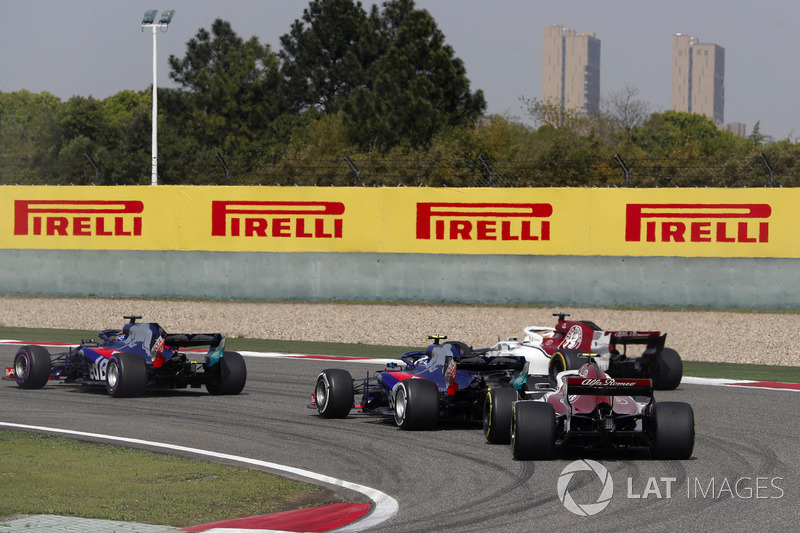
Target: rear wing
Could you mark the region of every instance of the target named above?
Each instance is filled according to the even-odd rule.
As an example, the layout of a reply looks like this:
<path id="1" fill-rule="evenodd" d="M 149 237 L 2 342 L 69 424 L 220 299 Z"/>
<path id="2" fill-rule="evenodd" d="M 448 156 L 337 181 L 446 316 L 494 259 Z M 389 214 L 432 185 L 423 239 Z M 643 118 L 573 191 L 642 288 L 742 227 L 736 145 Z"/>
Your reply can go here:
<path id="1" fill-rule="evenodd" d="M 666 334 L 662 334 L 658 331 L 610 331 L 610 343 L 617 345 L 647 345 L 646 352 L 655 353 L 660 353 L 665 346 Z"/>
<path id="2" fill-rule="evenodd" d="M 457 369 L 478 372 L 489 372 L 509 370 L 517 371 L 521 370 L 525 367 L 526 361 L 523 356 L 506 356 L 498 357 L 464 356 L 455 359 Z"/>
<path id="3" fill-rule="evenodd" d="M 224 336 L 218 333 L 204 333 L 200 334 L 165 334 L 163 343 L 170 347 L 188 347 L 207 346 L 216 347 L 224 343 Z"/>
<path id="4" fill-rule="evenodd" d="M 171 348 L 187 347 L 210 346 L 205 356 L 208 365 L 213 367 L 225 353 L 225 340 L 222 334 L 216 333 L 205 333 L 203 334 L 167 334 L 163 337 L 165 345 Z"/>
<path id="5" fill-rule="evenodd" d="M 573 395 L 587 395 L 610 396 L 622 395 L 631 396 L 653 396 L 653 385 L 651 379 L 616 379 L 608 377 L 602 378 L 595 378 L 575 376 L 567 376 L 563 392 L 566 396 Z"/>

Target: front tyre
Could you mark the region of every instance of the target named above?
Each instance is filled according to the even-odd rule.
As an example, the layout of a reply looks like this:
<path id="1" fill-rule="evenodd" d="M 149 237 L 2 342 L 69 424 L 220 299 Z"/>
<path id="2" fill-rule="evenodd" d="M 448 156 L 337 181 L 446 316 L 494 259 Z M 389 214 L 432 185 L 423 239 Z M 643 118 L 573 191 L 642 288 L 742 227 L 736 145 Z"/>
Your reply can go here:
<path id="1" fill-rule="evenodd" d="M 432 381 L 424 379 L 405 379 L 397 384 L 395 392 L 394 411 L 395 424 L 402 430 L 427 430 L 435 428 L 438 420 L 439 408 L 439 393 L 437 385 Z"/>
<path id="2" fill-rule="evenodd" d="M 682 378 L 682 361 L 680 356 L 677 351 L 669 348 L 665 348 L 657 355 L 656 368 L 653 378 L 653 385 L 655 389 L 662 390 L 672 390 L 678 387 Z"/>
<path id="3" fill-rule="evenodd" d="M 245 385 L 247 376 L 246 365 L 244 359 L 238 352 L 232 351 L 225 351 L 223 355 L 218 362 L 219 367 L 216 376 L 206 383 L 206 387 L 209 394 L 216 395 L 235 395 L 240 393 L 243 389 Z"/>
<path id="4" fill-rule="evenodd" d="M 339 369 L 328 369 L 322 371 L 318 376 L 315 387 L 315 402 L 319 415 L 325 418 L 345 418 L 349 413 L 353 405 L 354 393 L 354 386 L 351 374 L 347 370 Z"/>
<path id="5" fill-rule="evenodd" d="M 145 391 L 147 383 L 147 367 L 144 359 L 140 354 L 124 353 L 118 353 L 111 356 L 108 361 L 106 368 L 106 387 L 107 391 L 112 397 L 121 398 L 138 397 L 143 395 Z"/>
<path id="6" fill-rule="evenodd" d="M 511 424 L 513 405 L 517 398 L 517 394 L 515 390 L 510 388 L 493 388 L 488 391 L 484 400 L 483 419 L 483 429 L 486 440 L 491 443 L 496 444 L 509 444 L 510 440 Z"/>
<path id="7" fill-rule="evenodd" d="M 512 417 L 511 440 L 512 456 L 518 460 L 551 459 L 555 452 L 555 443 L 556 425 L 554 408 L 549 403 L 537 401 L 519 401 L 514 404 Z"/>
<path id="8" fill-rule="evenodd" d="M 653 444 L 653 456 L 658 459 L 677 460 L 690 458 L 693 450 L 695 437 L 695 426 L 693 408 L 686 402 L 658 402 L 653 407 L 653 423 L 654 427 Z"/>
<path id="9" fill-rule="evenodd" d="M 48 382 L 51 371 L 51 360 L 50 355 L 46 348 L 39 346 L 23 346 L 17 351 L 14 361 L 15 380 L 18 386 L 25 389 L 38 389 L 43 387 Z"/>

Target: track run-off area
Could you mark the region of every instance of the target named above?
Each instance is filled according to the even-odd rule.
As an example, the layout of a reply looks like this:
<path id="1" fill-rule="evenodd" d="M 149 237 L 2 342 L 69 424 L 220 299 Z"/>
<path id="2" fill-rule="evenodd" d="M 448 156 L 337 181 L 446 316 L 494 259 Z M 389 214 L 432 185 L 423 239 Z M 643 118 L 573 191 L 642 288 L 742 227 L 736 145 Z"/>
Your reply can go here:
<path id="1" fill-rule="evenodd" d="M 624 450 L 617 452 L 563 452 L 553 461 L 514 461 L 508 446 L 486 444 L 479 422 L 442 422 L 435 431 L 413 432 L 398 430 L 391 421 L 355 412 L 343 420 L 321 419 L 309 405 L 317 374 L 325 368 L 346 368 L 356 379 L 385 367 L 386 360 L 244 352 L 249 380 L 239 396 L 211 396 L 203 389 L 152 391 L 139 398 L 114 399 L 104 391 L 51 383 L 39 390 L 22 390 L 12 381 L 0 381 L 1 428 L 61 434 L 83 440 L 99 441 L 256 468 L 292 478 L 316 483 L 340 493 L 344 500 L 372 503 L 372 512 L 346 528 L 352 531 L 528 531 L 537 530 L 604 531 L 700 529 L 710 531 L 794 530 L 800 497 L 800 469 L 796 455 L 800 427 L 792 421 L 800 408 L 800 390 L 780 384 L 686 378 L 676 391 L 656 391 L 656 401 L 686 401 L 694 407 L 697 439 L 690 461 L 653 461 L 646 450 Z M 0 367 L 12 366 L 16 343 L 0 344 Z"/>

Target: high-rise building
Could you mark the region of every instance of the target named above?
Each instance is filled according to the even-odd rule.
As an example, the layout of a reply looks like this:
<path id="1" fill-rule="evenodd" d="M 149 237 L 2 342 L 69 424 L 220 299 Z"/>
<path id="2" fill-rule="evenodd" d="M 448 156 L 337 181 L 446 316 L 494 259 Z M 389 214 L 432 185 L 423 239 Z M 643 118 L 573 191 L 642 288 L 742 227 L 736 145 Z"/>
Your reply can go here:
<path id="1" fill-rule="evenodd" d="M 673 38 L 672 110 L 706 115 L 720 125 L 724 124 L 724 67 L 725 59 L 724 48 L 712 43 L 700 43 L 698 39 L 689 35 L 676 34 Z"/>
<path id="2" fill-rule="evenodd" d="M 543 36 L 542 81 L 542 102 L 557 105 L 563 110 L 575 110 L 587 114 L 597 114 L 599 110 L 600 84 L 600 40 L 595 37 L 594 33 L 577 33 L 558 24 L 544 27 Z"/>

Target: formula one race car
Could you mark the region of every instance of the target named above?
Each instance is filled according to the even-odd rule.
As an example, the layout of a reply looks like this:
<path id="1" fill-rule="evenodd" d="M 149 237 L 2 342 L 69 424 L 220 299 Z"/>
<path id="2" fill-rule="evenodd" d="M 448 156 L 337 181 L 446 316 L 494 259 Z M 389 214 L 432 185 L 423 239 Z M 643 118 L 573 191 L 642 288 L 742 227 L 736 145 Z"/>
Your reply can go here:
<path id="1" fill-rule="evenodd" d="M 521 341 L 515 338 L 498 343 L 490 352 L 499 355 L 525 355 L 530 363 L 530 373 L 546 374 L 552 381 L 559 372 L 578 368 L 583 364 L 578 354 L 590 352 L 600 356 L 599 364 L 611 375 L 618 378 L 650 378 L 656 390 L 672 390 L 678 386 L 682 378 L 682 360 L 675 350 L 665 347 L 666 334 L 655 331 L 605 331 L 592 322 L 567 320 L 568 313 L 555 313 L 558 320 L 556 327 L 531 326 L 524 329 L 526 337 Z M 628 356 L 628 345 L 644 345 L 644 350 L 640 356 Z"/>
<path id="2" fill-rule="evenodd" d="M 110 395 L 116 397 L 140 397 L 147 388 L 197 388 L 204 384 L 210 394 L 219 395 L 240 394 L 246 382 L 246 367 L 243 357 L 237 352 L 225 351 L 225 338 L 220 334 L 167 334 L 158 323 L 136 323 L 140 316 L 125 316 L 129 321 L 121 330 L 111 329 L 100 331 L 98 335 L 102 342 L 85 341 L 63 353 L 51 355 L 45 347 L 34 345 L 22 346 L 15 355 L 13 372 L 7 371 L 22 389 L 41 389 L 50 379 L 90 386 L 104 386 Z M 178 349 L 210 346 L 202 362 L 195 361 Z"/>
<path id="3" fill-rule="evenodd" d="M 408 352 L 401 356 L 404 367 L 392 362 L 384 369 L 362 379 L 353 379 L 346 369 L 324 369 L 317 378 L 310 408 L 316 408 L 320 416 L 327 418 L 345 418 L 354 406 L 363 412 L 392 418 L 399 428 L 411 430 L 433 429 L 441 416 L 465 420 L 479 420 L 482 415 L 484 399 L 490 387 L 508 387 L 511 379 L 525 367 L 525 358 L 520 356 L 487 356 L 484 350 L 474 350 L 462 342 L 439 343 L 445 336 L 427 336 L 434 342 L 424 350 Z M 359 401 L 356 405 L 354 399 L 357 394 Z"/>
<path id="4" fill-rule="evenodd" d="M 513 457 L 520 460 L 552 458 L 557 447 L 602 448 L 616 449 L 622 447 L 644 446 L 649 448 L 656 459 L 687 459 L 691 457 L 695 437 L 694 414 L 690 405 L 683 402 L 654 402 L 652 380 L 646 378 L 616 379 L 609 377 L 600 367 L 592 354 L 582 354 L 590 359 L 578 370 L 570 370 L 559 373 L 557 388 L 543 395 L 522 387 L 519 392 L 522 399 L 514 403 L 511 412 L 511 447 Z"/>

